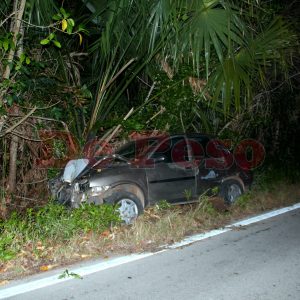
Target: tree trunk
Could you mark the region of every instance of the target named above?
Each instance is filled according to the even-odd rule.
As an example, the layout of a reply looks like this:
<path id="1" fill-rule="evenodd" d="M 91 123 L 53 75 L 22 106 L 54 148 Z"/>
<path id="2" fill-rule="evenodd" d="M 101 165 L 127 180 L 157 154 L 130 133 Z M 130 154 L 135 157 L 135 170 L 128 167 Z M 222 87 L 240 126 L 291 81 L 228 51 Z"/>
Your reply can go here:
<path id="1" fill-rule="evenodd" d="M 14 49 L 10 49 L 7 59 L 7 64 L 5 70 L 3 74 L 3 79 L 10 79 L 11 70 L 10 65 L 14 58 L 16 52 L 18 48 L 17 46 L 18 38 L 18 34 L 20 33 L 21 23 L 23 17 L 26 1 L 27 0 L 14 0 L 14 9 L 15 17 L 12 21 L 11 28 L 13 28 L 12 32 L 13 34 L 13 41 L 16 46 Z M 9 192 L 14 193 L 16 189 L 17 167 L 17 156 L 19 140 L 17 136 L 12 135 L 10 146 L 10 156 L 9 167 L 8 190 Z M 2 101 L 2 97 L 0 97 L 0 101 Z M 16 107 L 15 109 L 19 110 Z"/>
<path id="2" fill-rule="evenodd" d="M 7 64 L 5 70 L 3 74 L 3 79 L 9 79 L 11 71 L 10 66 L 10 64 L 13 60 L 17 46 L 17 41 L 18 35 L 20 31 L 21 23 L 23 17 L 26 1 L 27 0 L 15 0 L 14 3 L 15 17 L 13 21 L 13 32 L 12 30 L 13 36 L 13 41 L 16 46 L 15 50 L 11 48 L 8 55 L 7 60 Z"/>
<path id="3" fill-rule="evenodd" d="M 10 151 L 9 170 L 8 186 L 8 190 L 10 193 L 14 193 L 16 189 L 17 168 L 17 154 L 18 150 L 19 138 L 18 137 L 13 135 L 11 139 L 10 147 Z"/>

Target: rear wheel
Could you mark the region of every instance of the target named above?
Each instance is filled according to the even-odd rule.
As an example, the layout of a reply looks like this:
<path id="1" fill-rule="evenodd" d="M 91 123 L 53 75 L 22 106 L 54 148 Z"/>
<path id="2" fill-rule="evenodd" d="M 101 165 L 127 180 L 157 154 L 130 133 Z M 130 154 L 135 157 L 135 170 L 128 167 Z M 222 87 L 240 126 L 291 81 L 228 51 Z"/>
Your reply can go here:
<path id="1" fill-rule="evenodd" d="M 120 215 L 121 220 L 125 222 L 124 223 L 128 224 L 132 224 L 141 213 L 143 212 L 144 208 L 140 199 L 135 195 L 129 192 L 123 191 L 125 192 L 117 192 L 115 193 L 107 199 L 104 200 L 108 203 L 114 204 L 116 207 L 116 209 Z"/>
<path id="2" fill-rule="evenodd" d="M 226 180 L 221 186 L 221 195 L 224 199 L 224 202 L 229 205 L 233 204 L 237 199 L 237 198 L 243 194 L 243 189 L 241 184 L 236 180 Z"/>

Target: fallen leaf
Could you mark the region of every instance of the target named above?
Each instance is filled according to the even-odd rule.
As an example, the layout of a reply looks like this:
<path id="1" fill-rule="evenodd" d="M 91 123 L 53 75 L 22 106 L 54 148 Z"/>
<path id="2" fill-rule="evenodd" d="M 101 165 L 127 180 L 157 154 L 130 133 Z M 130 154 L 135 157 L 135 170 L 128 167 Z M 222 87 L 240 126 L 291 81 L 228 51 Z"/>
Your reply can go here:
<path id="1" fill-rule="evenodd" d="M 44 266 L 40 266 L 40 271 L 43 271 L 44 272 L 52 269 L 58 265 L 42 265 Z"/>
<path id="2" fill-rule="evenodd" d="M 7 271 L 8 267 L 1 267 L 0 269 L 0 273 L 3 273 Z"/>
<path id="3" fill-rule="evenodd" d="M 108 237 L 110 235 L 110 231 L 106 230 L 107 231 L 102 232 L 101 235 L 103 237 Z"/>
<path id="4" fill-rule="evenodd" d="M 2 280 L 4 281 L 0 281 L 0 286 L 2 286 L 7 284 L 10 282 L 7 280 Z"/>

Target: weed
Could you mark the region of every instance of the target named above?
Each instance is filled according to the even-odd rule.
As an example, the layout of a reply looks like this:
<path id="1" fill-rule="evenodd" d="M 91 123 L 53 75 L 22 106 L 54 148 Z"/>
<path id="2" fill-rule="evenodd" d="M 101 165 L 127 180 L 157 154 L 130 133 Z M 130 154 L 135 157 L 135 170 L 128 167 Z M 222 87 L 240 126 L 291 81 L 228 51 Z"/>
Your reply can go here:
<path id="1" fill-rule="evenodd" d="M 57 168 L 48 168 L 47 171 L 47 178 L 50 179 L 56 178 L 60 173 L 61 171 L 61 169 Z"/>
<path id="2" fill-rule="evenodd" d="M 51 243 L 51 241 L 62 243 L 77 235 L 91 231 L 97 233 L 101 233 L 114 224 L 119 224 L 120 220 L 119 216 L 112 205 L 103 205 L 99 206 L 93 205 L 85 205 L 80 208 L 71 211 L 63 206 L 51 202 L 44 207 L 36 211 L 32 209 L 28 209 L 25 215 L 13 213 L 9 219 L 0 223 L 0 260 L 8 260 L 13 258 L 24 245 L 33 244 L 39 242 Z"/>
<path id="3" fill-rule="evenodd" d="M 184 192 L 184 196 L 188 202 L 189 201 L 190 201 L 192 197 L 192 190 L 190 189 L 185 189 Z"/>
<path id="4" fill-rule="evenodd" d="M 72 272 L 70 273 L 67 268 L 63 273 L 59 275 L 58 279 L 62 279 L 70 277 L 77 279 L 83 279 L 83 277 L 76 273 Z"/>
<path id="5" fill-rule="evenodd" d="M 12 242 L 14 237 L 11 235 L 7 235 L 3 237 L 1 237 L 0 242 L 0 260 L 5 261 L 11 260 L 12 259 L 16 256 L 16 252 L 15 252 L 10 249 L 9 250 L 9 246 Z"/>
<path id="6" fill-rule="evenodd" d="M 244 209 L 248 206 L 251 201 L 253 197 L 252 193 L 250 192 L 248 192 L 244 194 L 240 196 L 239 196 L 235 203 L 235 205 L 240 207 Z"/>
<path id="7" fill-rule="evenodd" d="M 210 191 L 212 195 L 212 196 L 216 196 L 220 193 L 220 189 L 219 186 L 215 186 L 217 187 L 213 187 Z"/>
<path id="8" fill-rule="evenodd" d="M 205 200 L 204 198 L 199 206 L 201 207 L 202 212 L 209 215 L 212 216 L 216 215 L 217 212 L 216 212 L 215 208 L 214 208 L 212 203 L 210 202 L 208 197 L 205 197 Z"/>
<path id="9" fill-rule="evenodd" d="M 200 196 L 199 201 L 200 202 L 198 206 L 197 210 L 203 213 L 203 214 L 207 214 L 211 216 L 217 215 L 216 214 L 217 212 L 214 207 L 210 200 L 210 197 L 207 196 L 203 194 L 203 195 Z"/>
<path id="10" fill-rule="evenodd" d="M 170 203 L 165 200 L 162 200 L 158 202 L 155 206 L 156 209 L 159 210 L 166 210 L 171 208 L 173 206 Z"/>

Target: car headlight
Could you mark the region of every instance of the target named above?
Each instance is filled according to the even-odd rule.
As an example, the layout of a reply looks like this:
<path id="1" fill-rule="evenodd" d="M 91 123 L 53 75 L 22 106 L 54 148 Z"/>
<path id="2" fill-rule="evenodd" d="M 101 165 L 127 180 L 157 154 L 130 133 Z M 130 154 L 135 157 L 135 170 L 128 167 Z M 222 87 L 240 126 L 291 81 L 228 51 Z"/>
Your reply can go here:
<path id="1" fill-rule="evenodd" d="M 109 186 L 94 186 L 96 187 L 92 187 L 91 190 L 91 196 L 97 196 L 108 190 L 111 187 Z"/>
<path id="2" fill-rule="evenodd" d="M 75 183 L 74 187 L 74 191 L 78 193 L 79 191 L 80 193 L 80 188 L 79 183 Z"/>

